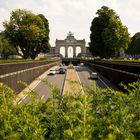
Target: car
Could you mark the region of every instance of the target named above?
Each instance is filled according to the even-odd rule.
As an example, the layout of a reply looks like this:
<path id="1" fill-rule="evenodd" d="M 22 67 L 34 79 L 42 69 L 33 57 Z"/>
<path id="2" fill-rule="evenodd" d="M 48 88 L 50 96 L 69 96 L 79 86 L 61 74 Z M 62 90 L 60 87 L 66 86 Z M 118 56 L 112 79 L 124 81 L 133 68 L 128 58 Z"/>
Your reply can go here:
<path id="1" fill-rule="evenodd" d="M 84 66 L 84 63 L 81 63 L 78 65 L 83 66 Z"/>
<path id="2" fill-rule="evenodd" d="M 90 79 L 98 79 L 98 74 L 95 72 L 91 72 L 90 75 Z"/>
<path id="3" fill-rule="evenodd" d="M 65 74 L 66 70 L 65 68 L 61 67 L 59 70 L 59 74 Z"/>
<path id="4" fill-rule="evenodd" d="M 55 70 L 57 75 L 58 73 L 59 75 L 59 71 L 60 67 L 57 67 Z"/>
<path id="5" fill-rule="evenodd" d="M 54 69 L 50 69 L 48 75 L 55 75 L 56 74 L 56 70 Z"/>

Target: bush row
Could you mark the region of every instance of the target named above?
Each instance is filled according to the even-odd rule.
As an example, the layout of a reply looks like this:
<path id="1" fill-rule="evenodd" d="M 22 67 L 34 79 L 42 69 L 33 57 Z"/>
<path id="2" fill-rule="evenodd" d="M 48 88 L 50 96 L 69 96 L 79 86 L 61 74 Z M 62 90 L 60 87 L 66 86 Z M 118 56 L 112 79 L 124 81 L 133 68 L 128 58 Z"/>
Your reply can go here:
<path id="1" fill-rule="evenodd" d="M 22 139 L 45 140 L 43 139 L 56 140 L 101 140 L 99 139 L 117 140 L 132 139 L 130 140 L 140 139 L 140 82 L 136 82 L 123 87 L 127 90 L 127 95 L 122 92 L 109 89 L 101 89 L 96 87 L 96 85 L 93 85 L 92 89 L 85 89 L 85 94 L 75 93 L 70 93 L 63 96 L 59 96 L 59 91 L 55 86 L 50 85 L 52 91 L 51 95 L 52 97 L 46 101 L 42 100 L 38 95 L 38 94 L 32 91 L 28 93 L 32 100 L 31 102 L 17 105 L 12 104 L 16 97 L 13 91 L 9 88 L 2 84 L 0 84 L 0 139 L 13 139 L 17 140 Z"/>

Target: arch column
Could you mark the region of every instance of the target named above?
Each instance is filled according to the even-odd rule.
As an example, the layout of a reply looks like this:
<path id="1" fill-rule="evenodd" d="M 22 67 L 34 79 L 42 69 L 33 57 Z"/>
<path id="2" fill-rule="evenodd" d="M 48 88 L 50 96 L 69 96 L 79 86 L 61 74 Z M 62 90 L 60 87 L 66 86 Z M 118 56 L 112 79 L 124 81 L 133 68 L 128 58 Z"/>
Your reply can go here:
<path id="1" fill-rule="evenodd" d="M 81 46 L 76 46 L 76 58 L 80 52 L 81 53 L 82 53 L 82 49 Z"/>
<path id="2" fill-rule="evenodd" d="M 73 57 L 76 57 L 76 47 L 74 45 L 73 50 Z"/>
<path id="3" fill-rule="evenodd" d="M 68 57 L 68 47 L 66 45 L 65 50 L 65 57 Z"/>

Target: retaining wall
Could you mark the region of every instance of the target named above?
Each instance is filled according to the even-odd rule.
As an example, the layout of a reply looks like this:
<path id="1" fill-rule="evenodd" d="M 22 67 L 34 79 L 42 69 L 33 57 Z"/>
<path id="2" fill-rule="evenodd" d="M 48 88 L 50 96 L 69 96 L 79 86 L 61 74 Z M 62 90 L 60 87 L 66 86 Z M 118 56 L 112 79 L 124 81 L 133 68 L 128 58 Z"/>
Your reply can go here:
<path id="1" fill-rule="evenodd" d="M 86 65 L 87 65 L 93 68 L 99 72 L 99 73 L 105 77 L 111 82 L 115 85 L 120 89 L 122 90 L 122 87 L 118 84 L 122 83 L 126 84 L 130 83 L 135 82 L 140 79 L 140 76 L 137 74 L 135 74 L 127 72 L 124 71 L 111 68 L 99 65 L 86 62 L 85 61 Z"/>
<path id="2" fill-rule="evenodd" d="M 10 73 L 5 74 L 1 75 L 0 76 L 0 82 L 3 82 L 4 83 L 13 89 L 18 93 L 26 87 L 20 85 L 19 83 L 18 85 L 18 81 L 22 81 L 28 84 L 29 84 L 36 78 L 47 70 L 53 66 L 58 65 L 62 62 L 59 60 L 54 62 L 48 63 L 41 63 L 45 65 L 43 65 L 34 67 L 26 69 L 23 69 L 19 71 L 14 72 Z M 22 68 L 20 63 L 19 65 L 20 69 L 23 68 L 25 68 L 25 66 L 24 64 Z M 14 71 L 15 71 L 17 67 L 18 69 L 18 64 L 16 64 L 16 68 L 15 69 L 13 68 Z M 30 67 L 33 64 L 29 64 Z M 8 69 L 8 66 L 7 67 Z"/>
<path id="3" fill-rule="evenodd" d="M 111 68 L 120 70 L 132 73 L 136 74 L 140 74 L 140 63 L 136 63 L 122 62 L 113 62 L 109 61 L 111 62 L 105 61 L 92 61 L 90 62 L 89 60 L 88 62 L 99 65 Z"/>
<path id="4" fill-rule="evenodd" d="M 0 64 L 0 75 L 1 75 L 14 72 L 27 69 L 39 66 L 44 65 L 55 62 L 59 61 L 57 60 L 51 60 L 47 61 L 42 61 L 28 62 L 24 62 L 12 63 L 8 63 Z"/>

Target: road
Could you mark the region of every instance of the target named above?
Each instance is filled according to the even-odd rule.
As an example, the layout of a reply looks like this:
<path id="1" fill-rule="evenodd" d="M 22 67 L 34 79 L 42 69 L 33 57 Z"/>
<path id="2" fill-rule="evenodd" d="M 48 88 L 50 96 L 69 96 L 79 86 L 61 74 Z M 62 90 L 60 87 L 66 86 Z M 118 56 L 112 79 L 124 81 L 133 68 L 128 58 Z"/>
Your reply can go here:
<path id="1" fill-rule="evenodd" d="M 96 71 L 88 67 L 84 66 L 76 66 L 74 67 L 77 73 L 81 83 L 84 86 L 82 87 L 90 88 L 94 87 L 92 85 L 93 83 L 99 87 L 104 88 L 110 87 L 111 83 L 109 83 L 106 79 L 99 75 L 98 78 L 98 80 L 91 80 L 90 77 L 90 72 L 94 71 L 95 73 Z M 33 89 L 41 98 L 42 99 L 46 100 L 51 97 L 51 91 L 49 86 L 43 82 L 41 80 Z M 47 81 L 53 85 L 59 88 L 60 90 L 61 91 L 65 77 L 65 74 L 48 75 L 48 72 L 46 72 L 44 77 L 44 81 L 46 80 Z M 31 100 L 29 96 L 26 96 L 22 101 L 23 102 L 29 102 Z M 21 104 L 21 100 L 20 102 Z M 56 67 L 55 68 L 56 70 Z"/>
<path id="2" fill-rule="evenodd" d="M 42 81 L 40 79 L 40 81 L 37 85 L 33 87 L 33 91 L 35 91 L 39 96 L 40 98 L 45 100 L 51 97 L 51 89 L 49 85 L 51 84 L 51 85 L 55 86 L 60 90 L 59 92 L 61 91 L 64 80 L 65 74 L 64 74 L 48 75 L 48 70 L 45 74 L 45 76 Z M 26 96 L 23 101 L 24 102 L 28 102 L 32 99 L 28 96 Z M 55 67 L 52 69 L 56 69 L 59 67 Z"/>
<path id="3" fill-rule="evenodd" d="M 84 66 L 75 66 L 75 69 L 77 72 L 82 85 L 86 87 L 87 88 L 92 88 L 92 84 L 95 83 L 98 87 L 102 88 L 106 88 L 109 87 L 108 82 L 104 77 L 104 81 L 98 73 L 98 78 L 99 79 L 95 80 L 90 79 L 90 73 L 92 72 L 96 72 L 96 71 L 88 67 Z"/>

